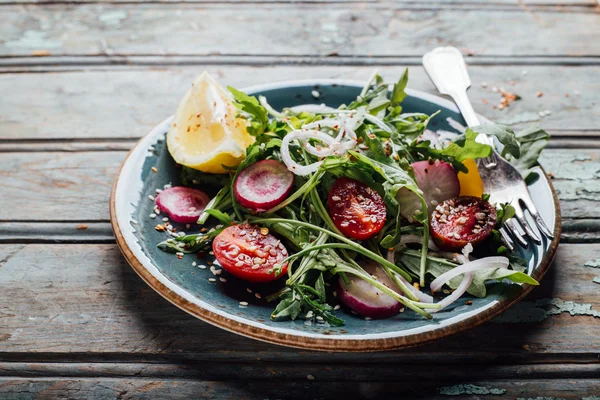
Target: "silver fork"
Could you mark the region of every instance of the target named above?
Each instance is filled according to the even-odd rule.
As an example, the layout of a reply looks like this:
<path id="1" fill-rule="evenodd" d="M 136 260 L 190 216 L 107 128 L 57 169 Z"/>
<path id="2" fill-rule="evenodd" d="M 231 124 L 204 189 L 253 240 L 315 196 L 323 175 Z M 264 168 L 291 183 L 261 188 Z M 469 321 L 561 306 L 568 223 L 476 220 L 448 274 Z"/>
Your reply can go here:
<path id="1" fill-rule="evenodd" d="M 476 141 L 492 146 L 493 152 L 490 157 L 478 161 L 478 169 L 484 184 L 484 191 L 489 194 L 491 204 L 510 203 L 515 209 L 515 217 L 508 220 L 500 232 L 505 243 L 511 251 L 515 248 L 512 238 L 523 248 L 528 248 L 528 238 L 538 245 L 542 243 L 541 238 L 535 231 L 525 217 L 524 208 L 528 211 L 541 233 L 551 240 L 553 235 L 538 213 L 524 181 L 519 172 L 496 151 L 493 138 L 480 133 Z M 440 93 L 448 95 L 455 101 L 469 127 L 480 125 L 478 118 L 467 96 L 467 90 L 471 84 L 464 59 L 460 51 L 453 47 L 439 47 L 425 54 L 423 58 L 423 66 Z"/>

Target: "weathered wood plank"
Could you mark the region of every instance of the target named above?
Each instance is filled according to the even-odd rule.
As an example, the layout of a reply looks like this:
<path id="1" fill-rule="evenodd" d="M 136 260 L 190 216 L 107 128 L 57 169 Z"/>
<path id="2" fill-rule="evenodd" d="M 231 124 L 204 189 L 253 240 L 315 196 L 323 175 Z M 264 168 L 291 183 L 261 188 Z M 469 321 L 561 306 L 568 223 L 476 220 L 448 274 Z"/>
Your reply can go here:
<path id="1" fill-rule="evenodd" d="M 179 399 L 238 399 L 242 400 L 265 399 L 332 399 L 347 398 L 358 399 L 425 398 L 435 400 L 456 400 L 477 399 L 490 395 L 496 400 L 515 399 L 580 399 L 584 396 L 596 394 L 600 381 L 596 379 L 571 379 L 566 385 L 564 380 L 522 380 L 517 378 L 509 380 L 495 380 L 467 381 L 463 384 L 455 384 L 428 380 L 394 383 L 370 382 L 323 382 L 319 381 L 291 382 L 262 381 L 228 382 L 194 380 L 117 378 L 113 379 L 75 378 L 64 377 L 47 379 L 25 378 L 18 379 L 4 378 L 0 379 L 0 394 L 6 395 L 15 400 L 68 398 L 74 400 L 96 398 L 139 399 L 143 400 L 160 398 Z"/>
<path id="2" fill-rule="evenodd" d="M 200 7 L 191 4 L 169 5 L 154 4 L 132 5 L 91 4 L 74 7 L 66 5 L 41 5 L 34 8 L 6 5 L 0 11 L 5 22 L 0 29 L 0 53 L 6 56 L 30 55 L 34 52 L 46 51 L 54 55 L 142 54 L 196 55 L 218 54 L 241 55 L 321 55 L 325 54 L 386 56 L 409 55 L 419 56 L 433 47 L 443 45 L 463 47 L 475 55 L 514 56 L 559 55 L 600 56 L 600 42 L 588 39 L 600 35 L 600 14 L 594 12 L 564 13 L 548 11 L 485 9 L 476 4 L 469 9 L 455 10 L 455 4 L 444 10 L 419 3 L 414 6 L 419 12 L 407 9 L 407 4 L 390 3 L 381 4 L 330 4 L 327 14 L 320 12 L 320 6 L 313 4 L 273 4 L 266 8 L 245 4 L 207 4 Z M 70 35 L 64 35 L 66 26 Z"/>
<path id="3" fill-rule="evenodd" d="M 524 9 L 528 7 L 551 6 L 561 6 L 561 10 L 567 7 L 594 7 L 597 3 L 593 0 L 495 0 L 483 3 L 482 0 L 427 0 L 416 2 L 413 0 L 360 0 L 0 0 L 0 4 L 78 4 L 95 3 L 128 4 L 136 3 L 145 4 L 180 3 L 196 3 L 204 5 L 209 4 L 230 4 L 234 5 L 247 4 L 284 4 L 291 3 L 295 4 L 302 3 L 366 3 L 370 5 L 374 3 L 385 4 L 393 3 L 409 6 L 419 3 L 421 7 L 425 6 L 429 7 L 460 6 L 476 5 L 482 8 L 489 7 L 496 8 L 502 6 L 518 7 Z"/>
<path id="4" fill-rule="evenodd" d="M 325 371 L 331 363 L 358 360 L 366 365 L 377 364 L 427 363 L 444 364 L 450 363 L 521 364 L 561 362 L 597 362 L 597 348 L 589 345 L 600 342 L 600 318 L 591 315 L 600 313 L 600 300 L 597 295 L 598 285 L 591 280 L 599 274 L 597 269 L 584 266 L 585 262 L 598 257 L 600 244 L 562 244 L 553 267 L 543 281 L 517 309 L 505 313 L 501 322 L 492 322 L 454 337 L 426 346 L 394 352 L 377 353 L 368 355 L 332 354 L 293 350 L 258 342 L 237 336 L 206 324 L 182 312 L 163 299 L 138 278 L 127 265 L 115 245 L 21 245 L 0 245 L 0 321 L 0 361 L 33 362 L 39 361 L 116 362 L 121 361 L 186 362 L 241 361 L 282 362 L 302 360 L 307 363 L 325 363 Z M 545 305 L 541 299 L 553 299 L 555 306 Z"/>
<path id="5" fill-rule="evenodd" d="M 156 124 L 173 113 L 183 94 L 193 80 L 205 68 L 224 84 L 241 87 L 270 82 L 297 79 L 333 78 L 367 80 L 374 67 L 303 67 L 283 66 L 275 67 L 213 66 L 199 65 L 193 66 L 162 68 L 131 68 L 105 71 L 81 72 L 14 74 L 0 74 L 0 92 L 12 95 L 0 97 L 0 139 L 22 140 L 27 139 L 51 139 L 138 138 L 146 133 Z M 469 70 L 473 84 L 470 95 L 476 111 L 494 121 L 514 123 L 536 120 L 542 127 L 555 130 L 570 130 L 574 135 L 585 134 L 585 130 L 597 132 L 600 121 L 600 113 L 596 112 L 598 102 L 596 94 L 600 92 L 599 67 L 547 67 L 471 66 Z M 436 90 L 421 67 L 411 67 L 409 87 L 436 94 Z M 500 94 L 492 92 L 493 87 L 503 87 L 523 97 L 505 110 L 492 109 L 492 105 L 500 103 Z M 383 67 L 378 70 L 389 81 L 397 79 L 403 67 Z M 552 111 L 551 115 L 541 118 L 538 113 L 547 110 Z M 542 91 L 543 97 L 535 96 Z"/>
<path id="6" fill-rule="evenodd" d="M 0 221 L 12 222 L 23 221 L 41 222 L 46 221 L 108 221 L 108 201 L 113 181 L 126 152 L 101 151 L 100 152 L 52 152 L 4 153 L 0 159 L 0 174 L 3 178 L 3 205 L 0 209 Z M 596 206 L 600 200 L 600 182 L 597 178 L 597 173 L 600 169 L 600 149 L 547 149 L 542 154 L 540 162 L 554 177 L 553 182 L 558 193 L 564 218 L 598 218 Z"/>
<path id="7" fill-rule="evenodd" d="M 88 222 L 44 222 L 40 221 L 22 222 L 0 222 L 0 243 L 14 243 L 18 244 L 25 243 L 115 243 L 113 232 L 109 222 L 102 222 L 97 220 Z M 563 218 L 561 238 L 562 243 L 600 243 L 600 219 L 569 219 Z"/>

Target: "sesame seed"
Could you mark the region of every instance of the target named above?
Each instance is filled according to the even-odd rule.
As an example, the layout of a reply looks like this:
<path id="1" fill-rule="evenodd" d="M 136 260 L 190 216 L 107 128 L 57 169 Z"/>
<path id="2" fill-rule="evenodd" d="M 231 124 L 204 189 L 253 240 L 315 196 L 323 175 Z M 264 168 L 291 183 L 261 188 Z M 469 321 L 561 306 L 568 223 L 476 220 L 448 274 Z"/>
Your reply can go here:
<path id="1" fill-rule="evenodd" d="M 192 226 L 190 224 L 186 224 L 186 229 L 188 229 Z"/>
<path id="2" fill-rule="evenodd" d="M 252 289 L 248 288 L 246 288 L 246 291 L 249 293 L 253 293 Z"/>
<path id="3" fill-rule="evenodd" d="M 486 214 L 481 212 L 477 213 L 475 215 L 478 220 L 483 220 L 486 216 Z"/>
<path id="4" fill-rule="evenodd" d="M 250 268 L 253 270 L 259 269 L 260 267 L 260 265 L 254 265 Z"/>
<path id="5" fill-rule="evenodd" d="M 198 267 L 201 269 L 206 269 L 206 265 L 199 265 Z"/>
<path id="6" fill-rule="evenodd" d="M 177 252 L 176 255 L 181 256 L 183 256 L 185 254 L 181 252 Z"/>
<path id="7" fill-rule="evenodd" d="M 313 311 L 311 310 L 309 311 L 308 311 L 305 317 L 308 319 L 312 318 L 313 316 Z"/>
<path id="8" fill-rule="evenodd" d="M 162 217 L 163 222 L 168 222 L 169 220 L 169 218 L 168 217 L 164 217 L 163 219 Z"/>
<path id="9" fill-rule="evenodd" d="M 339 201 L 342 199 L 338 196 L 335 196 L 335 195 L 330 198 L 334 201 Z"/>
<path id="10" fill-rule="evenodd" d="M 339 304 L 335 306 L 334 307 L 335 312 L 336 311 L 340 309 L 341 307 Z"/>
<path id="11" fill-rule="evenodd" d="M 467 222 L 467 218 L 465 217 L 460 217 L 455 221 L 459 224 L 465 224 Z"/>
<path id="12" fill-rule="evenodd" d="M 315 380 L 315 378 L 312 374 L 308 374 L 307 377 L 308 380 Z"/>
<path id="13" fill-rule="evenodd" d="M 246 307 L 248 306 L 248 302 L 242 301 L 240 301 L 239 304 L 241 307 Z"/>
<path id="14" fill-rule="evenodd" d="M 173 237 L 178 238 L 179 236 L 180 235 L 176 232 L 170 232 L 170 235 Z"/>
<path id="15" fill-rule="evenodd" d="M 152 171 L 156 173 L 157 171 L 158 173 L 158 169 L 157 168 L 153 166 L 151 169 Z"/>
<path id="16" fill-rule="evenodd" d="M 147 197 L 152 201 L 156 200 L 155 199 L 154 196 L 150 195 Z"/>
<path id="17" fill-rule="evenodd" d="M 153 219 L 157 217 L 157 214 L 153 213 L 152 213 L 148 216 Z"/>
<path id="18" fill-rule="evenodd" d="M 245 264 L 243 263 L 245 262 L 239 261 L 235 263 L 235 266 L 237 267 L 241 267 Z"/>
<path id="19" fill-rule="evenodd" d="M 211 282 L 216 282 L 216 279 L 214 278 L 209 278 L 208 281 Z"/>
<path id="20" fill-rule="evenodd" d="M 318 91 L 314 90 L 313 91 L 312 89 L 311 94 L 314 98 L 318 98 L 320 97 L 320 93 Z"/>
<path id="21" fill-rule="evenodd" d="M 323 317 L 319 316 L 316 316 L 316 320 L 319 322 L 323 322 L 324 321 Z"/>
<path id="22" fill-rule="evenodd" d="M 337 297 L 337 292 L 335 291 L 333 291 L 333 296 L 336 297 Z"/>
<path id="23" fill-rule="evenodd" d="M 438 201 L 434 200 L 432 200 L 430 201 L 431 205 L 436 206 L 439 204 Z"/>
<path id="24" fill-rule="evenodd" d="M 370 317 L 365 317 L 364 319 L 365 321 L 369 321 L 373 319 Z"/>
<path id="25" fill-rule="evenodd" d="M 260 233 L 264 236 L 268 235 L 269 233 L 269 232 L 268 228 L 264 227 L 263 226 L 260 230 Z"/>
<path id="26" fill-rule="evenodd" d="M 192 262 L 192 266 L 197 266 L 197 262 L 193 261 L 195 262 Z"/>
<path id="27" fill-rule="evenodd" d="M 255 297 L 258 299 L 261 299 L 262 297 L 260 293 L 255 293 Z"/>
<path id="28" fill-rule="evenodd" d="M 220 277 L 219 280 L 224 283 L 227 282 L 227 279 L 223 277 Z"/>
<path id="29" fill-rule="evenodd" d="M 363 217 L 362 220 L 362 222 L 368 222 L 370 221 L 370 217 Z"/>

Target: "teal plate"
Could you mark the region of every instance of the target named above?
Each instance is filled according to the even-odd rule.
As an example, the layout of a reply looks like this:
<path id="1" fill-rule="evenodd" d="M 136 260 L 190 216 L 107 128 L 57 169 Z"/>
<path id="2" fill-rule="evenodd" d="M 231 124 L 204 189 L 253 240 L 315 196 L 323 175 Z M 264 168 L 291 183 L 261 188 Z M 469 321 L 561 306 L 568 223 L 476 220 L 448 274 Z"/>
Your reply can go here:
<path id="1" fill-rule="evenodd" d="M 206 265 L 210 258 L 198 259 L 196 255 L 185 255 L 182 260 L 155 247 L 157 243 L 166 239 L 166 233 L 153 229 L 160 220 L 150 218 L 154 203 L 148 197 L 155 194 L 155 189 L 169 184 L 179 185 L 179 171 L 166 148 L 165 135 L 171 122 L 171 117 L 161 123 L 137 143 L 124 162 L 115 181 L 111 198 L 111 221 L 118 244 L 125 257 L 139 275 L 162 296 L 194 316 L 232 332 L 264 341 L 295 347 L 329 351 L 374 351 L 412 346 L 428 342 L 471 328 L 501 313 L 531 290 L 533 286 L 502 283 L 489 283 L 487 298 L 476 298 L 467 296 L 428 320 L 411 311 L 406 311 L 388 319 L 378 320 L 366 320 L 342 309 L 337 312 L 345 321 L 345 326 L 333 327 L 323 324 L 314 324 L 303 320 L 274 322 L 269 319 L 275 304 L 268 304 L 247 291 L 247 287 L 265 296 L 277 288 L 273 286 L 251 286 L 223 272 L 221 276 L 227 281 L 221 281 L 210 272 L 209 268 L 201 269 L 191 263 Z M 304 104 L 324 104 L 334 107 L 353 101 L 361 90 L 362 82 L 330 80 L 284 82 L 252 87 L 245 90 L 249 94 L 266 96 L 273 107 L 277 109 Z M 549 267 L 558 245 L 560 233 L 560 215 L 558 201 L 552 185 L 541 167 L 537 167 L 540 178 L 530 186 L 530 192 L 538 210 L 547 225 L 554 231 L 555 239 L 526 250 L 520 249 L 521 254 L 529 263 L 529 273 L 539 281 Z M 442 111 L 430 124 L 430 130 L 454 131 L 448 122 L 448 118 L 464 123 L 455 105 L 449 101 L 432 95 L 411 90 L 403 103 L 404 111 L 430 113 Z M 198 228 L 177 227 L 189 233 L 194 233 Z M 247 301 L 250 306 L 240 307 L 240 301 Z M 317 101 L 312 94 L 315 89 L 320 95 Z M 217 278 L 216 282 L 210 282 L 208 278 Z"/>

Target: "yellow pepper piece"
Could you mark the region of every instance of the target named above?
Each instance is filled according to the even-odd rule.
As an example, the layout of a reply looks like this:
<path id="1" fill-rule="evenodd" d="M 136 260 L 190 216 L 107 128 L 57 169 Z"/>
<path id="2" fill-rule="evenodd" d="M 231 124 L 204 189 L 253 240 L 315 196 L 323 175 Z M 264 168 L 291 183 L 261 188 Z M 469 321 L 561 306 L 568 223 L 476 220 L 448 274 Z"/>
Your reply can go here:
<path id="1" fill-rule="evenodd" d="M 460 196 L 469 196 L 482 197 L 484 188 L 482 180 L 478 171 L 476 162 L 472 159 L 467 159 L 463 161 L 463 165 L 468 169 L 468 173 L 463 173 L 459 171 L 457 175 L 460 183 Z"/>

